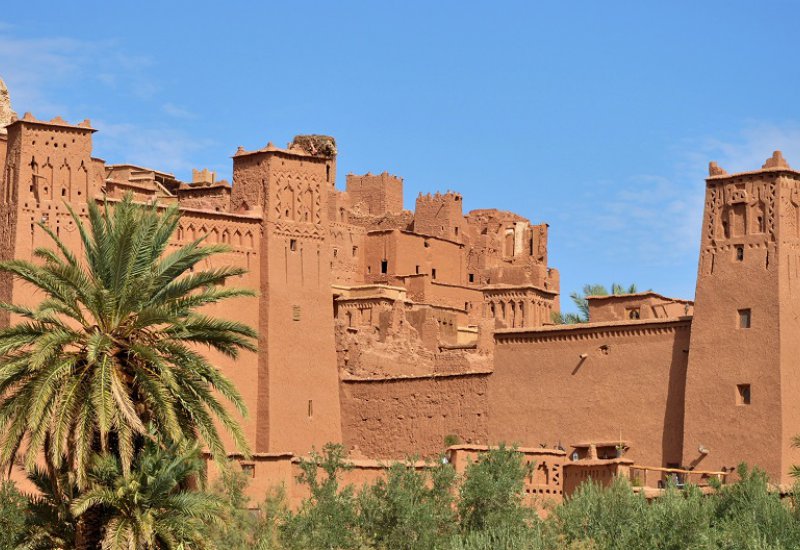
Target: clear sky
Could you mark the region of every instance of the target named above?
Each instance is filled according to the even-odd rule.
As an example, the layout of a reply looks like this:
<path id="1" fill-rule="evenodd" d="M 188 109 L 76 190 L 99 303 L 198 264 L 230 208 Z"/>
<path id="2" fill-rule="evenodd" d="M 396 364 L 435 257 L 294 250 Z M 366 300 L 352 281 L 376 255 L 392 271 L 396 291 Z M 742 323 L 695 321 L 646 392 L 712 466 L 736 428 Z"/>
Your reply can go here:
<path id="1" fill-rule="evenodd" d="M 192 167 L 209 167 L 228 179 L 235 147 L 258 148 L 271 141 L 284 146 L 297 132 L 335 135 L 339 147 L 338 178 L 343 187 L 345 174 L 388 171 L 404 177 L 406 207 L 412 209 L 417 192 L 453 189 L 463 194 L 465 209 L 497 207 L 550 223 L 550 264 L 561 271 L 563 296 L 587 283 L 632 283 L 680 298 L 694 295 L 704 180 L 709 159 L 729 170 L 757 169 L 774 149 L 782 149 L 789 163 L 800 167 L 800 75 L 798 31 L 800 2 L 743 1 L 520 2 L 203 2 L 5 2 L 0 15 L 0 75 L 9 87 L 15 110 L 42 118 L 91 119 L 96 128 L 95 153 L 109 163 L 132 162 L 171 172 L 189 180 Z"/>

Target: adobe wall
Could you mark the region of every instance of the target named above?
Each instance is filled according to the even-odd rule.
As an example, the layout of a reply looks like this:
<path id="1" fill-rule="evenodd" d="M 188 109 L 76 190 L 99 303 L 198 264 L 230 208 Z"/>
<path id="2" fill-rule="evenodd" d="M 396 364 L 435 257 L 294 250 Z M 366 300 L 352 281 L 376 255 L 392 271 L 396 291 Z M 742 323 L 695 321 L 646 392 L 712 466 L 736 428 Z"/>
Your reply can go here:
<path id="1" fill-rule="evenodd" d="M 458 309 L 462 309 L 472 316 L 476 323 L 480 317 L 480 312 L 482 311 L 483 297 L 481 290 L 473 286 L 443 283 L 438 281 L 432 281 L 428 289 L 428 293 L 424 300 L 425 302 L 443 305 Z"/>
<path id="2" fill-rule="evenodd" d="M 463 443 L 488 444 L 488 372 L 464 375 L 434 376 L 419 378 L 393 378 L 354 380 L 343 380 L 340 385 L 342 409 L 342 438 L 347 449 L 355 448 L 365 456 L 376 458 L 404 458 L 410 456 L 431 457 L 443 452 L 445 436 L 456 435 Z"/>
<path id="3" fill-rule="evenodd" d="M 603 487 L 609 487 L 619 476 L 630 480 L 630 473 L 633 462 L 625 457 L 615 459 L 601 459 L 570 461 L 565 461 L 563 468 L 563 495 L 569 497 L 577 490 L 579 486 L 591 479 L 594 483 Z"/>
<path id="4" fill-rule="evenodd" d="M 261 221 L 260 217 L 228 214 L 183 209 L 181 218 L 172 246 L 184 246 L 198 238 L 205 237 L 208 245 L 225 243 L 232 248 L 229 252 L 215 255 L 203 262 L 201 269 L 211 269 L 230 266 L 243 268 L 248 271 L 244 275 L 228 280 L 227 285 L 251 289 L 258 288 L 260 283 L 260 254 L 258 243 Z M 233 359 L 213 350 L 203 349 L 203 353 L 232 381 L 241 394 L 249 414 L 243 419 L 235 412 L 234 417 L 240 420 L 247 440 L 251 445 L 255 442 L 259 419 L 258 415 L 259 397 L 258 357 L 255 352 L 241 351 L 238 359 Z M 254 327 L 259 325 L 259 303 L 256 297 L 241 297 L 206 306 L 203 312 L 224 319 L 233 319 Z M 233 444 L 226 430 L 220 430 L 223 440 L 233 449 Z"/>
<path id="5" fill-rule="evenodd" d="M 679 300 L 662 296 L 652 292 L 603 296 L 591 296 L 587 298 L 589 309 L 589 317 L 591 322 L 602 322 L 639 319 L 657 319 L 674 318 L 692 315 L 694 310 L 693 302 L 686 300 Z"/>
<path id="6" fill-rule="evenodd" d="M 544 505 L 562 503 L 564 494 L 563 479 L 564 467 L 569 464 L 566 460 L 565 452 L 557 449 L 537 448 L 527 448 L 523 447 L 515 449 L 522 455 L 523 463 L 532 468 L 532 473 L 524 479 L 524 489 L 525 504 L 537 507 L 541 510 Z M 452 446 L 447 449 L 447 457 L 458 475 L 464 476 L 469 465 L 476 462 L 481 454 L 486 452 L 490 447 L 483 445 L 466 445 L 461 444 Z"/>
<path id="7" fill-rule="evenodd" d="M 346 189 L 352 208 L 363 214 L 367 214 L 375 216 L 400 213 L 403 209 L 403 179 L 385 172 L 378 175 L 367 174 L 363 175 L 348 174 L 346 178 Z"/>
<path id="8" fill-rule="evenodd" d="M 681 462 L 684 391 L 690 332 L 690 319 L 664 321 L 640 321 L 574 326 L 558 326 L 529 330 L 498 331 L 495 335 L 495 369 L 489 380 L 489 437 L 493 444 L 503 441 L 528 446 L 540 444 L 554 446 L 560 443 L 565 447 L 583 441 L 615 441 L 621 438 L 630 445 L 629 456 L 643 465 L 663 465 Z"/>
<path id="9" fill-rule="evenodd" d="M 199 184 L 183 186 L 176 191 L 177 197 L 182 206 L 189 208 L 202 209 L 210 211 L 223 212 L 229 212 L 231 204 L 230 196 L 231 194 L 231 185 L 224 181 L 220 181 L 212 185 L 205 185 Z"/>
<path id="10" fill-rule="evenodd" d="M 365 242 L 366 232 L 363 228 L 346 223 L 332 222 L 329 225 L 329 237 L 330 249 L 329 254 L 332 282 L 336 284 L 360 284 L 364 282 L 365 262 Z"/>
<path id="11" fill-rule="evenodd" d="M 552 324 L 552 313 L 557 310 L 558 304 L 556 300 L 558 295 L 554 292 L 531 286 L 497 285 L 483 288 L 484 303 L 482 305 L 482 314 L 484 319 L 493 319 L 499 328 L 520 328 L 537 327 Z"/>
<path id="12" fill-rule="evenodd" d="M 414 232 L 423 235 L 433 236 L 454 241 L 463 242 L 467 226 L 467 222 L 463 215 L 463 202 L 460 194 L 451 192 L 442 194 L 438 193 L 433 194 L 419 195 L 416 200 L 414 216 Z"/>
<path id="13" fill-rule="evenodd" d="M 433 280 L 449 284 L 466 284 L 464 246 L 456 242 L 443 239 L 431 238 L 404 231 L 392 230 L 369 232 L 366 238 L 366 255 L 367 281 L 374 282 L 388 280 L 388 276 L 401 276 L 418 274 L 430 274 Z M 382 272 L 382 261 L 387 261 L 386 273 Z"/>

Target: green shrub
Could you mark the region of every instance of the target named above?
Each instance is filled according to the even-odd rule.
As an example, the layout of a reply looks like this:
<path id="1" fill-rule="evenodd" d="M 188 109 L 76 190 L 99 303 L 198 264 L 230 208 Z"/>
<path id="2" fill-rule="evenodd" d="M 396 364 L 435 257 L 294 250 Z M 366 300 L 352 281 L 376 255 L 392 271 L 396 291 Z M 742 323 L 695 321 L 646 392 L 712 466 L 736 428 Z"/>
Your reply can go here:
<path id="1" fill-rule="evenodd" d="M 365 488 L 359 496 L 359 524 L 367 540 L 378 548 L 407 550 L 435 548 L 454 530 L 455 520 L 452 506 L 455 471 L 449 464 L 439 463 L 428 471 L 419 471 L 410 460 L 408 463 L 395 463 L 389 468 L 385 479 L 380 479 L 373 485 Z"/>
<path id="2" fill-rule="evenodd" d="M 0 482 L 0 550 L 10 550 L 16 548 L 17 544 L 22 542 L 22 537 L 25 530 L 25 523 L 27 507 L 27 501 L 23 495 L 18 491 L 14 483 L 9 480 Z"/>
<path id="3" fill-rule="evenodd" d="M 717 537 L 717 547 L 723 549 L 791 549 L 800 548 L 800 525 L 795 514 L 791 511 L 776 492 L 770 491 L 766 474 L 758 469 L 749 470 L 745 465 L 740 465 L 738 469 L 740 480 L 733 484 L 722 486 L 717 494 L 710 498 L 714 508 L 713 528 Z"/>
<path id="4" fill-rule="evenodd" d="M 339 474 L 350 468 L 345 461 L 346 453 L 342 444 L 325 444 L 322 454 L 311 452 L 311 460 L 302 460 L 300 464 L 301 474 L 297 480 L 309 487 L 311 494 L 310 498 L 305 500 L 297 512 L 289 515 L 281 530 L 281 541 L 286 548 L 295 549 L 342 549 L 357 548 L 359 543 L 355 498 L 352 486 L 339 487 Z M 324 475 L 320 477 L 318 469 L 322 469 Z"/>
<path id="5" fill-rule="evenodd" d="M 466 469 L 459 496 L 458 509 L 461 529 L 468 532 L 494 528 L 512 529 L 524 527 L 526 519 L 531 518 L 531 510 L 523 506 L 524 480 L 532 471 L 533 465 L 526 465 L 523 460 L 523 455 L 513 448 L 509 448 L 502 444 L 497 448 L 480 454 L 476 462 L 469 464 Z"/>

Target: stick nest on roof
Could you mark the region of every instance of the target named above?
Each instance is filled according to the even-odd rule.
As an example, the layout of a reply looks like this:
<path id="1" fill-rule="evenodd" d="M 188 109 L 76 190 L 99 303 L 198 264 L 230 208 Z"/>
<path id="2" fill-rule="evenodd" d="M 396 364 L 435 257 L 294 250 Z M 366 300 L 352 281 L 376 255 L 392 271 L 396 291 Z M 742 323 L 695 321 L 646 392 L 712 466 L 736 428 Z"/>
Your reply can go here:
<path id="1" fill-rule="evenodd" d="M 335 156 L 337 153 L 336 143 L 334 137 L 323 135 L 311 134 L 309 135 L 301 135 L 295 136 L 292 142 L 289 146 L 289 149 L 300 149 L 314 156 Z"/>

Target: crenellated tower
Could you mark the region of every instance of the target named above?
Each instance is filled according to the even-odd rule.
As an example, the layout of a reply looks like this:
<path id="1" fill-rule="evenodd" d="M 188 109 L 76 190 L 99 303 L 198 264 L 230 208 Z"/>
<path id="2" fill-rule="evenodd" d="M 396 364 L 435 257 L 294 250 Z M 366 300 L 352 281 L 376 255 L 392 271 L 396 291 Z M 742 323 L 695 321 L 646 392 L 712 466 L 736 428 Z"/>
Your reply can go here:
<path id="1" fill-rule="evenodd" d="M 286 150 L 270 145 L 260 150 L 249 152 L 240 149 L 233 158 L 234 174 L 231 202 L 234 211 L 260 211 L 263 217 L 260 250 L 260 309 L 259 322 L 260 346 L 258 374 L 259 391 L 255 450 L 259 452 L 288 451 L 303 454 L 328 442 L 341 441 L 341 429 L 337 367 L 334 342 L 330 263 L 328 255 L 328 200 L 331 172 L 335 167 L 335 143 L 332 138 L 313 136 L 314 141 L 300 135 Z"/>
<path id="2" fill-rule="evenodd" d="M 791 446 L 791 439 L 800 433 L 800 261 L 800 172 L 792 170 L 777 150 L 759 171 L 729 174 L 712 162 L 707 180 L 699 268 L 686 381 L 683 456 L 685 466 L 706 470 L 733 469 L 741 461 L 764 468 L 774 480 L 789 483 L 789 467 L 800 462 L 800 456 Z"/>
<path id="3" fill-rule="evenodd" d="M 438 192 L 434 194 L 421 194 L 417 197 L 415 206 L 414 231 L 421 234 L 434 236 L 458 242 L 462 242 L 466 225 L 463 214 L 463 203 L 461 194 L 449 191 L 443 194 Z"/>
<path id="4" fill-rule="evenodd" d="M 91 158 L 93 130 L 88 120 L 76 125 L 70 124 L 58 117 L 48 122 L 35 119 L 29 112 L 22 119 L 16 120 L 7 126 L 6 149 L 0 193 L 0 217 L 3 221 L 0 237 L 0 257 L 30 259 L 36 247 L 51 245 L 51 241 L 38 224 L 44 224 L 64 241 L 67 246 L 75 250 L 81 250 L 82 244 L 75 224 L 67 208 L 68 203 L 81 216 L 85 216 L 87 200 L 95 197 L 101 188 L 104 176 L 103 161 Z M 17 303 L 27 303 L 33 298 L 20 283 L 12 285 L 4 280 L 1 285 L 6 299 L 12 299 Z"/>

